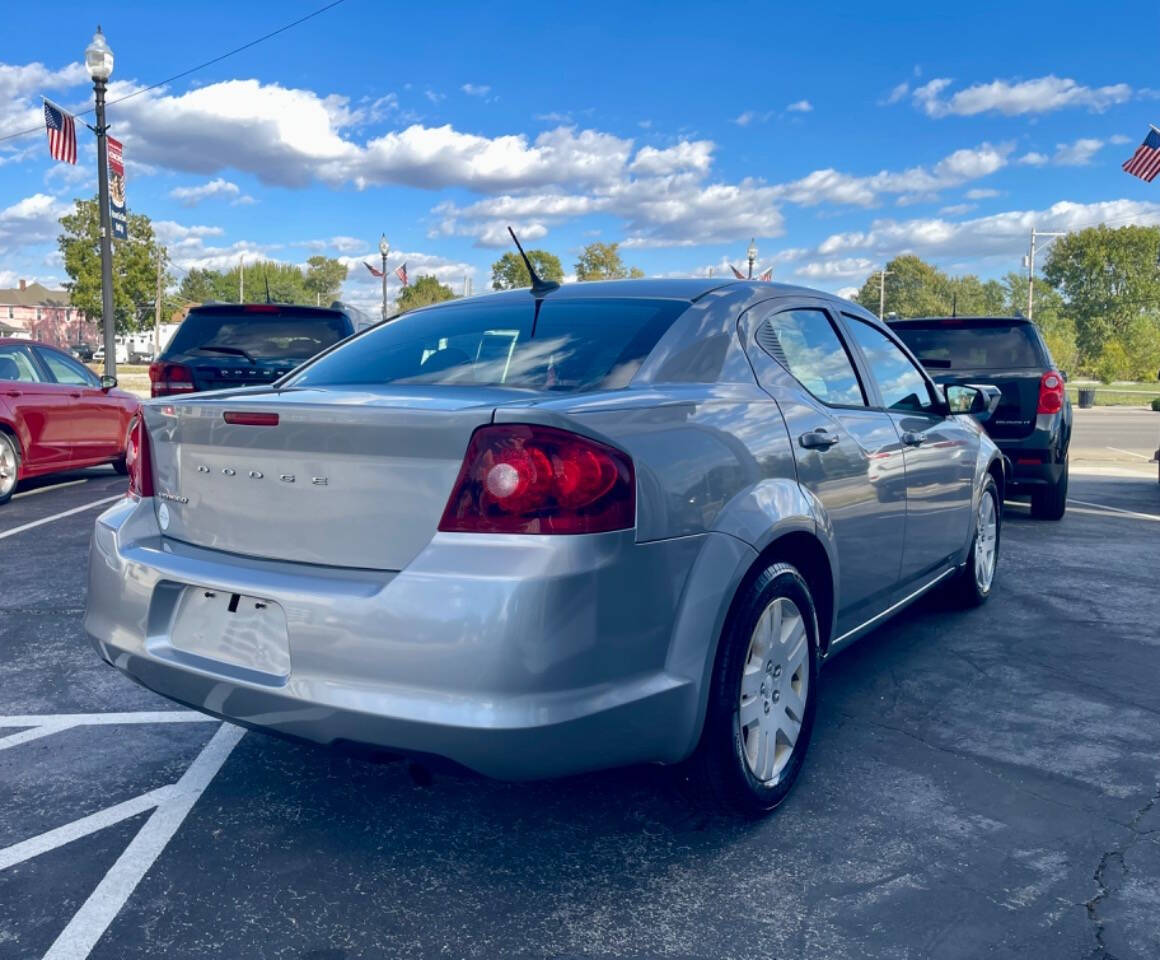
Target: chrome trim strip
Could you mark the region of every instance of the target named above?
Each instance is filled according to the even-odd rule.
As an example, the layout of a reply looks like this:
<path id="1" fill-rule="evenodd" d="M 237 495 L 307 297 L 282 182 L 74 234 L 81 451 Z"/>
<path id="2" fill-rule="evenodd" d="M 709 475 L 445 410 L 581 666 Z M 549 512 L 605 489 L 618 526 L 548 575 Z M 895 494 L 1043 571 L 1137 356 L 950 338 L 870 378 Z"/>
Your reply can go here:
<path id="1" fill-rule="evenodd" d="M 923 586 L 866 621 L 831 641 L 828 651 L 832 651 L 839 644 L 916 599 L 947 577 L 956 571 L 957 567 L 951 567 Z"/>

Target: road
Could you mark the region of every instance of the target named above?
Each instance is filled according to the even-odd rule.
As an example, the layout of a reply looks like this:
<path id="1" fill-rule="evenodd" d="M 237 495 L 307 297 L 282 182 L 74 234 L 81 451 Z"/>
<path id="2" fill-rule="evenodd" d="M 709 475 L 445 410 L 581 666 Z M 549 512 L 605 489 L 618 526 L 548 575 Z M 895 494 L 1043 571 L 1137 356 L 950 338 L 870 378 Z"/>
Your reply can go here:
<path id="1" fill-rule="evenodd" d="M 443 774 L 416 778 L 402 765 L 378 765 L 259 735 L 191 717 L 102 664 L 81 633 L 85 555 L 96 507 L 69 512 L 122 492 L 125 481 L 104 469 L 71 476 L 72 486 L 39 486 L 0 510 L 0 650 L 0 861 L 0 958 L 90 956 L 104 960 L 211 958 L 763 958 L 1151 958 L 1160 956 L 1160 596 L 1156 589 L 1160 494 L 1153 472 L 1073 473 L 1069 515 L 1059 524 L 1030 521 L 1024 505 L 1008 505 L 996 594 L 982 609 L 952 612 L 931 597 L 837 658 L 824 671 L 814 743 L 795 792 L 775 815 L 757 824 L 707 817 L 690 807 L 670 770 L 649 766 L 538 784 L 505 784 Z M 1140 450 L 1160 414 L 1127 437 L 1077 416 L 1076 437 Z"/>

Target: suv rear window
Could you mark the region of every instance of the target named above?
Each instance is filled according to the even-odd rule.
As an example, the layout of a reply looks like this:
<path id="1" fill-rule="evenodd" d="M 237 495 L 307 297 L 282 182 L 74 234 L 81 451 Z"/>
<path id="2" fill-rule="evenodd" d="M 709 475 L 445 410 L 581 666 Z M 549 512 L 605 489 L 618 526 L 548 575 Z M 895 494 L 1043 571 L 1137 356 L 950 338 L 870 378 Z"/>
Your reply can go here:
<path id="1" fill-rule="evenodd" d="M 917 323 L 900 323 L 891 327 L 921 362 L 938 361 L 933 366 L 942 369 L 1009 369 L 1043 366 L 1036 333 L 1028 322 L 1000 323 L 973 323 L 951 319 Z"/>
<path id="2" fill-rule="evenodd" d="M 525 302 L 471 302 L 416 312 L 379 326 L 315 362 L 290 381 L 295 387 L 367 384 L 432 384 L 501 386 L 569 392 L 625 386 L 671 323 L 689 306 L 685 301 L 621 299 L 543 301 L 537 318 L 531 297 Z"/>
<path id="3" fill-rule="evenodd" d="M 286 360 L 306 360 L 349 335 L 351 331 L 350 322 L 341 314 L 329 311 L 314 313 L 310 311 L 279 312 L 198 310 L 194 308 L 184 320 L 165 350 L 166 355 L 187 354 L 222 355 L 240 350 L 256 359 Z M 229 348 L 219 352 L 216 347 Z"/>

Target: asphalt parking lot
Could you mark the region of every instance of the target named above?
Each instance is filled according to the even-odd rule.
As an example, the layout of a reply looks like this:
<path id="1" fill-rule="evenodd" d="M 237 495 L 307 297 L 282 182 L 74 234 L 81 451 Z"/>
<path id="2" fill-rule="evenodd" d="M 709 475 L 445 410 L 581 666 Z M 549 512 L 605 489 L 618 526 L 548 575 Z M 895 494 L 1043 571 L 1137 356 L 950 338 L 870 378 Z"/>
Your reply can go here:
<path id="1" fill-rule="evenodd" d="M 1077 411 L 1070 512 L 1060 524 L 1032 522 L 1022 504 L 1006 508 L 997 592 L 983 609 L 950 612 L 931 597 L 834 660 L 824 674 L 812 751 L 792 796 L 776 814 L 759 824 L 707 818 L 690 807 L 667 769 L 635 768 L 553 782 L 512 785 L 438 774 L 428 781 L 399 764 L 376 765 L 201 719 L 135 686 L 100 661 L 81 633 L 86 550 L 97 502 L 123 492 L 125 479 L 100 469 L 27 486 L 0 517 L 0 958 L 379 958 L 442 957 L 613 958 L 1154 958 L 1160 956 L 1160 489 L 1148 458 L 1160 437 L 1160 415 Z"/>

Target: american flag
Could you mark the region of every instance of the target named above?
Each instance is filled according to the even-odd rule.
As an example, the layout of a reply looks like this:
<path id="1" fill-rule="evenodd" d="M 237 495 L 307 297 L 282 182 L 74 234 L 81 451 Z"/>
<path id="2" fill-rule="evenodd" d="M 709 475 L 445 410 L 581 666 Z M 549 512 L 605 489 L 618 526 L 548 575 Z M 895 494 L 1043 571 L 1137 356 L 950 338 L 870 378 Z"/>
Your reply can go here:
<path id="1" fill-rule="evenodd" d="M 1123 164 L 1123 169 L 1130 174 L 1150 183 L 1160 172 L 1160 131 L 1153 127 L 1133 156 Z"/>
<path id="2" fill-rule="evenodd" d="M 730 269 L 735 277 L 740 280 L 746 279 L 745 275 L 740 272 L 736 267 L 730 265 Z"/>
<path id="3" fill-rule="evenodd" d="M 396 268 L 395 272 L 404 287 L 408 286 L 408 276 L 406 263 L 404 263 L 397 268 Z"/>
<path id="4" fill-rule="evenodd" d="M 370 272 L 374 277 L 379 278 L 383 277 L 383 272 L 370 264 L 364 261 L 364 265 Z"/>
<path id="5" fill-rule="evenodd" d="M 771 282 L 773 271 L 771 267 L 761 274 L 759 278 L 761 282 Z"/>
<path id="6" fill-rule="evenodd" d="M 76 165 L 77 157 L 77 145 L 74 116 L 45 100 L 44 105 L 44 113 L 50 153 L 55 160 Z"/>

